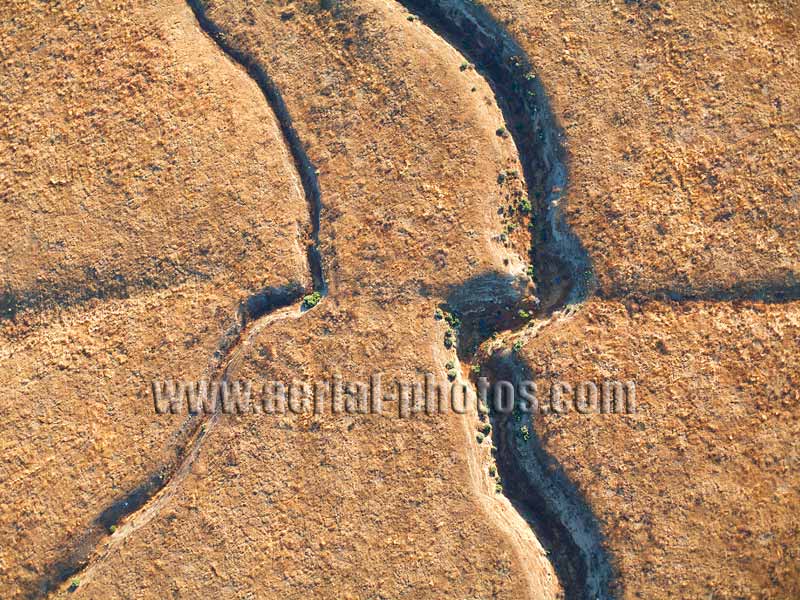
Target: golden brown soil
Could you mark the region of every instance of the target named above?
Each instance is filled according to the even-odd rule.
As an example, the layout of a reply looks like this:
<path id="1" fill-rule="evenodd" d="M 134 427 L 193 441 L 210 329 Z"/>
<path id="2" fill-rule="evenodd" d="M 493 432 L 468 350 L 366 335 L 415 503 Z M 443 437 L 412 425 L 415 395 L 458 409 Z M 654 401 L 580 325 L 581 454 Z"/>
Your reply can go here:
<path id="1" fill-rule="evenodd" d="M 142 289 L 158 289 L 190 280 L 205 281 L 234 273 L 241 288 L 256 290 L 293 279 L 304 282 L 306 267 L 297 239 L 304 237 L 308 212 L 272 116 L 254 83 L 194 29 L 192 12 L 174 1 L 155 7 L 142 4 L 110 11 L 104 3 L 63 3 L 59 5 L 9 2 L 3 4 L 2 143 L 3 177 L 0 216 L 4 225 L 2 282 L 6 313 L 30 306 L 35 309 L 71 304 L 95 297 L 127 297 Z M 270 261 L 255 260 L 266 247 L 281 253 Z"/>
<path id="2" fill-rule="evenodd" d="M 600 295 L 534 334 L 526 329 L 498 341 L 523 340 L 519 354 L 542 380 L 634 379 L 638 386 L 638 415 L 547 416 L 535 424 L 545 446 L 581 491 L 600 523 L 625 598 L 792 598 L 800 596 L 797 355 L 798 304 L 728 302 L 731 297 L 781 293 L 797 298 L 799 265 L 798 7 L 792 3 L 641 2 L 598 4 L 524 0 L 488 0 L 484 3 L 524 47 L 548 90 L 568 154 L 567 218 L 591 255 Z M 218 362 L 214 355 L 242 300 L 268 286 L 311 285 L 304 249 L 311 228 L 307 200 L 271 109 L 255 83 L 199 30 L 190 9 L 181 2 L 6 2 L 0 9 L 0 222 L 3 228 L 0 319 L 5 396 L 0 434 L 0 584 L 4 598 L 44 595 L 47 580 L 101 511 L 134 488 L 171 456 L 183 416 L 155 416 L 148 386 L 153 377 L 200 377 Z M 518 275 L 520 295 L 527 293 L 524 224 L 504 243 L 508 218 L 499 212 L 522 190 L 519 179 L 499 183 L 498 174 L 521 170 L 512 139 L 495 134 L 504 121 L 487 83 L 454 49 L 392 0 L 213 1 L 203 3 L 228 44 L 251 55 L 275 79 L 318 176 L 323 200 L 319 240 L 331 292 L 314 310 L 254 326 L 232 355 L 229 377 L 285 380 L 342 377 L 419 381 L 427 371 L 446 378 L 445 324 L 432 318 L 436 307 L 456 297 L 475 305 L 516 302 L 508 286 L 480 280 L 487 272 Z M 365 415 L 223 416 L 209 429 L 195 461 L 135 527 L 104 537 L 81 576 L 78 595 L 95 598 L 221 597 L 226 598 L 554 598 L 561 591 L 552 568 L 532 532 L 488 478 L 490 440 L 477 442 L 475 414 L 402 418 Z M 667 303 L 663 296 L 702 299 Z"/>
<path id="3" fill-rule="evenodd" d="M 2 8 L 2 173 L 3 297 L 20 299 L 2 317 L 2 385 L 5 390 L 0 443 L 3 453 L 0 499 L 0 583 L 5 598 L 31 594 L 102 510 L 135 488 L 173 453 L 180 417 L 154 418 L 150 380 L 206 371 L 223 334 L 235 320 L 238 303 L 264 286 L 308 281 L 303 251 L 309 212 L 275 122 L 256 85 L 195 28 L 191 10 L 178 3 L 111 10 L 104 3 L 76 4 L 5 3 Z"/>
<path id="4" fill-rule="evenodd" d="M 505 270 L 499 207 L 507 190 L 496 181 L 500 170 L 519 169 L 512 141 L 495 134 L 503 119 L 485 82 L 471 70 L 460 71 L 463 58 L 395 4 L 378 0 L 330 12 L 308 3 L 282 21 L 281 8 L 229 3 L 212 8 L 210 15 L 226 32 L 226 39 L 252 52 L 276 81 L 318 171 L 323 200 L 321 237 L 331 292 L 319 307 L 298 318 L 272 323 L 254 338 L 228 374 L 245 379 L 316 380 L 338 373 L 349 380 L 368 381 L 370 373 L 383 372 L 388 380 L 418 381 L 426 371 L 445 379 L 443 364 L 456 355 L 442 348 L 445 325 L 432 317 L 454 287 L 489 270 Z M 487 506 L 500 513 L 511 509 L 475 479 L 475 416 L 440 415 L 414 419 L 326 414 L 315 418 L 304 416 L 223 419 L 212 431 L 198 462 L 169 507 L 114 549 L 83 580 L 81 586 L 88 597 L 160 597 L 164 594 L 275 597 L 441 597 L 443 589 L 456 597 L 552 597 L 556 584 L 541 549 L 512 532 L 503 515 L 486 514 Z M 514 267 L 524 272 L 525 264 L 515 257 Z"/>
<path id="5" fill-rule="evenodd" d="M 797 287 L 800 276 L 800 233 L 795 225 L 800 219 L 800 97 L 796 91 L 800 85 L 800 7 L 790 0 L 769 2 L 653 1 L 598 3 L 551 0 L 486 0 L 485 4 L 516 38 L 540 74 L 566 138 L 565 143 L 569 155 L 568 220 L 590 253 L 602 293 L 611 296 L 626 292 L 644 296 L 659 292 L 701 296 L 735 288 L 756 289 L 765 284 Z"/>
<path id="6" fill-rule="evenodd" d="M 568 219 L 590 253 L 601 293 L 608 296 L 738 297 L 784 289 L 787 298 L 798 297 L 800 168 L 798 6 L 794 3 L 635 2 L 610 4 L 489 0 L 485 3 L 518 39 L 544 80 L 569 153 Z M 800 558 L 797 553 L 800 482 L 797 476 L 797 376 L 797 304 L 751 305 L 736 303 L 634 304 L 591 301 L 574 320 L 556 325 L 527 342 L 523 354 L 537 374 L 570 382 L 633 379 L 637 382 L 641 415 L 631 418 L 571 415 L 544 419 L 539 425 L 547 447 L 581 489 L 600 520 L 619 571 L 624 597 L 794 598 L 800 593 Z"/>
<path id="7" fill-rule="evenodd" d="M 575 317 L 545 330 L 527 344 L 523 354 L 543 390 L 551 380 L 566 381 L 575 387 L 582 381 L 631 380 L 636 383 L 637 414 L 629 416 L 569 413 L 542 417 L 538 429 L 550 454 L 557 457 L 571 479 L 577 483 L 600 521 L 619 571 L 625 598 L 681 597 L 686 598 L 794 598 L 800 594 L 800 555 L 796 541 L 800 532 L 800 482 L 798 478 L 799 405 L 797 341 L 800 337 L 800 304 L 776 305 L 691 302 L 683 304 L 648 303 L 628 310 L 622 303 L 592 300 Z"/>

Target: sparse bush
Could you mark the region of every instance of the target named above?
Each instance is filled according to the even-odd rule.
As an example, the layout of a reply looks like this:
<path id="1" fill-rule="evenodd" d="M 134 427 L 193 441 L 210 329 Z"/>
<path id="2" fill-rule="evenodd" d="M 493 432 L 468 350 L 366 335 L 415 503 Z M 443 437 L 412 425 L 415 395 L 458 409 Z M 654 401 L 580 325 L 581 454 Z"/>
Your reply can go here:
<path id="1" fill-rule="evenodd" d="M 321 301 L 322 297 L 320 292 L 316 291 L 310 294 L 303 297 L 302 305 L 304 309 L 309 309 L 315 306 Z"/>
<path id="2" fill-rule="evenodd" d="M 447 312 L 444 317 L 446 322 L 453 328 L 455 329 L 459 328 L 461 324 L 461 320 L 455 313 L 451 312 Z"/>
<path id="3" fill-rule="evenodd" d="M 508 136 L 508 132 L 504 126 L 500 126 L 496 131 L 496 135 L 504 138 Z"/>
<path id="4" fill-rule="evenodd" d="M 485 438 L 483 434 L 479 433 L 476 436 L 476 437 L 478 444 L 482 444 Z"/>

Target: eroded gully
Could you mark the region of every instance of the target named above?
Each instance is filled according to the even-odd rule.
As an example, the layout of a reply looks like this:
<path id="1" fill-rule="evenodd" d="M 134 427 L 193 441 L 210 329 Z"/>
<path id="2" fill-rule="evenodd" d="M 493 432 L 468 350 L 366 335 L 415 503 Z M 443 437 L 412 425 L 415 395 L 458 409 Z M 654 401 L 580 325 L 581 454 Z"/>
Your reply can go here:
<path id="1" fill-rule="evenodd" d="M 567 181 L 558 132 L 547 103 L 544 90 L 523 51 L 485 9 L 473 3 L 450 0 L 432 1 L 398 0 L 466 56 L 489 82 L 515 141 L 530 197 L 536 201 L 531 257 L 537 268 L 536 284 L 540 301 L 539 327 L 558 322 L 587 296 L 591 280 L 590 264 L 586 253 L 563 219 L 560 197 Z M 555 461 L 533 437 L 529 443 L 519 444 L 518 425 L 499 415 L 492 416 L 497 465 L 507 496 L 544 545 L 567 598 L 605 598 L 613 596 L 613 569 L 596 522 L 589 508 Z M 188 417 L 176 436 L 175 457 L 160 467 L 137 488 L 101 513 L 91 527 L 52 569 L 32 596 L 43 596 L 80 572 L 81 583 L 88 581 L 105 556 L 131 534 L 149 522 L 172 497 L 190 471 L 208 433 L 218 421 L 218 414 Z M 319 246 L 321 199 L 314 168 L 304 150 L 279 91 L 257 60 L 229 45 L 219 28 L 208 18 L 201 1 L 187 0 L 201 28 L 256 81 L 277 118 L 285 142 L 293 158 L 309 207 L 311 231 L 307 254 L 313 289 L 323 295 L 327 292 Z M 490 320 L 501 338 L 513 337 L 523 331 L 515 306 L 467 305 L 458 307 L 465 317 L 461 333 L 462 346 L 477 350 L 458 352 L 463 362 L 481 365 L 483 373 L 518 381 L 527 377 L 527 367 L 516 353 L 487 349 L 485 321 Z M 209 369 L 210 377 L 226 378 L 231 361 L 258 331 L 280 319 L 300 317 L 300 310 L 293 307 L 307 291 L 299 285 L 261 291 L 247 299 L 240 308 L 237 321 L 224 336 Z M 108 536 L 109 527 L 119 524 L 113 535 Z M 528 337 L 536 329 L 525 327 Z"/>
<path id="2" fill-rule="evenodd" d="M 299 305 L 305 295 L 317 292 L 323 302 L 328 290 L 319 243 L 321 196 L 316 170 L 304 149 L 279 90 L 264 69 L 254 60 L 228 44 L 218 28 L 207 16 L 201 2 L 194 0 L 187 1 L 200 27 L 228 57 L 243 67 L 259 87 L 275 116 L 284 142 L 300 180 L 309 211 L 310 231 L 306 251 L 311 287 L 295 283 L 265 289 L 253 294 L 241 302 L 231 325 L 222 337 L 205 373 L 209 381 L 227 381 L 232 362 L 259 332 L 276 321 L 299 318 L 307 311 Z M 67 547 L 64 553 L 46 569 L 45 573 L 28 591 L 27 598 L 42 598 L 69 585 L 70 580 L 80 581 L 80 585 L 86 584 L 103 560 L 130 535 L 151 521 L 172 497 L 189 474 L 207 436 L 219 421 L 219 411 L 212 414 L 190 414 L 172 437 L 171 449 L 166 459 L 138 485 L 100 512 L 81 535 Z"/>

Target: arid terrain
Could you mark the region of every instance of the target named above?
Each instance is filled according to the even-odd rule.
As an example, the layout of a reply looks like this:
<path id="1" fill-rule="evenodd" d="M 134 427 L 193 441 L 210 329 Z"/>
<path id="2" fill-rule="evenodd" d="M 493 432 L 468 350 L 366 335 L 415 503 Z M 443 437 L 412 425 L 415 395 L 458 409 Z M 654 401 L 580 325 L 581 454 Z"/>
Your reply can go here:
<path id="1" fill-rule="evenodd" d="M 800 598 L 800 8 L 795 2 L 566 2 L 559 0 L 321 0 L 57 1 L 9 0 L 0 7 L 0 259 L 0 380 L 5 390 L 0 421 L 0 597 L 18 598 L 575 598 Z M 154 380 L 369 382 L 378 373 L 385 391 L 431 376 L 477 393 L 482 380 L 535 381 L 541 411 L 505 413 L 471 401 L 466 411 L 404 411 L 403 395 L 383 396 L 383 410 L 302 410 L 272 415 L 251 407 L 243 414 L 158 414 Z M 585 383 L 622 382 L 635 387 L 635 412 L 617 414 L 577 410 L 571 398 Z M 557 381 L 568 406 L 557 412 L 545 392 Z"/>

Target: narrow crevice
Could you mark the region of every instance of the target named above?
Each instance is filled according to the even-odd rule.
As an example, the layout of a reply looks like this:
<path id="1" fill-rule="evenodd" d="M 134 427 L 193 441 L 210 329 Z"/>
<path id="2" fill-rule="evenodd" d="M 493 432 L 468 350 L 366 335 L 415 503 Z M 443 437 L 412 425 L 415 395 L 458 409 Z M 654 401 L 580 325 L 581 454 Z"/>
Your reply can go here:
<path id="1" fill-rule="evenodd" d="M 205 414 L 189 414 L 178 429 L 171 437 L 169 454 L 164 461 L 131 490 L 115 500 L 99 513 L 84 531 L 68 542 L 67 548 L 63 555 L 44 569 L 44 575 L 31 583 L 24 596 L 32 599 L 43 598 L 73 577 L 86 569 L 97 548 L 123 521 L 143 508 L 170 483 L 178 472 L 186 469 L 187 460 L 196 455 L 208 432 L 205 426 L 212 416 Z M 213 363 L 208 372 L 208 379 L 227 381 L 227 359 L 241 342 L 248 324 L 273 312 L 299 302 L 303 295 L 303 288 L 296 284 L 281 288 L 268 289 L 252 295 L 240 305 L 236 319 L 221 338 L 214 353 Z"/>
<path id="2" fill-rule="evenodd" d="M 186 0 L 202 30 L 213 39 L 220 49 L 235 62 L 242 66 L 248 74 L 258 85 L 276 117 L 285 142 L 290 152 L 301 181 L 309 205 L 311 227 L 310 241 L 307 247 L 307 258 L 312 277 L 314 290 L 324 296 L 327 292 L 327 284 L 324 273 L 324 266 L 319 246 L 320 221 L 322 208 L 321 194 L 316 169 L 307 154 L 303 144 L 293 125 L 291 116 L 279 89 L 257 59 L 231 44 L 222 30 L 208 15 L 202 0 Z"/>
<path id="3" fill-rule="evenodd" d="M 323 260 L 319 245 L 320 222 L 322 206 L 320 190 L 315 169 L 293 127 L 291 117 L 279 91 L 271 79 L 254 58 L 228 44 L 219 27 L 209 19 L 201 2 L 194 0 L 187 0 L 202 30 L 211 37 L 225 54 L 242 66 L 258 85 L 276 117 L 285 142 L 291 153 L 295 167 L 300 177 L 309 209 L 311 228 L 306 254 L 313 289 L 308 290 L 298 283 L 264 289 L 250 296 L 240 304 L 235 320 L 219 341 L 209 372 L 209 379 L 227 381 L 228 359 L 243 340 L 249 325 L 279 310 L 300 302 L 306 293 L 317 292 L 324 298 L 328 290 Z M 120 523 L 142 510 L 181 473 L 187 473 L 209 431 L 207 426 L 215 415 L 190 414 L 172 437 L 171 456 L 134 488 L 102 510 L 86 529 L 72 541 L 62 556 L 47 567 L 43 576 L 32 583 L 25 596 L 33 599 L 45 597 L 88 568 L 99 546 Z"/>
<path id="4" fill-rule="evenodd" d="M 610 290 L 599 289 L 596 294 L 599 298 L 610 300 L 631 301 L 641 304 L 649 301 L 686 302 L 760 302 L 770 304 L 782 304 L 800 300 L 800 280 L 795 272 L 787 272 L 783 278 L 777 277 L 770 280 L 755 280 L 743 281 L 729 286 L 709 285 L 676 285 L 645 289 L 622 286 L 617 286 Z"/>
<path id="5" fill-rule="evenodd" d="M 54 281 L 41 280 L 24 289 L 16 289 L 8 283 L 0 293 L 0 320 L 16 320 L 18 316 L 27 312 L 40 312 L 49 310 L 71 308 L 83 305 L 93 300 L 127 299 L 139 292 L 147 290 L 159 291 L 192 281 L 207 282 L 215 276 L 210 269 L 204 271 L 197 268 L 179 264 L 169 259 L 160 257 L 150 257 L 150 268 L 132 276 L 117 272 L 101 275 L 94 266 L 86 265 L 76 268 L 83 273 L 77 274 Z"/>
<path id="6" fill-rule="evenodd" d="M 566 600 L 601 600 L 621 595 L 612 557 L 598 522 L 586 500 L 553 456 L 548 453 L 536 433 L 531 413 L 516 409 L 511 412 L 496 410 L 498 400 L 489 393 L 489 401 L 493 443 L 496 448 L 495 460 L 505 494 L 534 531 L 537 538 L 545 549 L 561 583 Z M 534 379 L 528 366 L 513 350 L 494 351 L 481 362 L 481 374 L 491 381 L 509 381 L 518 391 L 522 382 Z"/>

